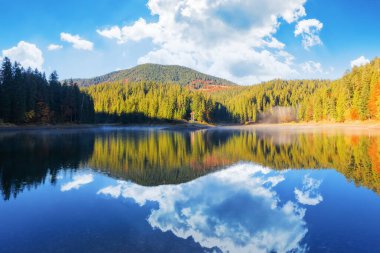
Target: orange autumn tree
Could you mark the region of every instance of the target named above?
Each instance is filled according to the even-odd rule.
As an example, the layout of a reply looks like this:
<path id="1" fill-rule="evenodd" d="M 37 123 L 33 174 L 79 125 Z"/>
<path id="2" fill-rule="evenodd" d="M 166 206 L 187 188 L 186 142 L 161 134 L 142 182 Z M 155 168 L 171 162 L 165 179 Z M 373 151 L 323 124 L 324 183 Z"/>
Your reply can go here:
<path id="1" fill-rule="evenodd" d="M 373 87 L 371 90 L 370 98 L 368 102 L 368 106 L 370 114 L 371 119 L 379 118 L 377 116 L 379 112 L 378 107 L 378 102 L 380 95 L 380 81 L 376 81 L 378 82 L 374 83 Z"/>

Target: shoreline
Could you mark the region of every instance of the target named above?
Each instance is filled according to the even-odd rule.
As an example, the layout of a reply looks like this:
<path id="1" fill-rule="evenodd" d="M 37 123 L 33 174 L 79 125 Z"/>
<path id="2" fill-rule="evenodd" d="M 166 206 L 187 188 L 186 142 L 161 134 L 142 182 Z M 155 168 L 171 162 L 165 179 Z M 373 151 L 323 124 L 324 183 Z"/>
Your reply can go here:
<path id="1" fill-rule="evenodd" d="M 88 129 L 105 128 L 109 127 L 114 128 L 156 128 L 161 130 L 176 131 L 191 131 L 208 129 L 214 127 L 214 125 L 199 123 L 177 123 L 169 124 L 171 123 L 161 124 L 122 124 L 116 123 L 114 124 L 59 124 L 55 125 L 47 124 L 46 125 L 42 124 L 24 125 L 4 124 L 0 124 L 0 132 L 12 132 L 32 131 L 55 130 L 75 130 Z"/>
<path id="2" fill-rule="evenodd" d="M 240 130 L 257 130 L 261 131 L 280 130 L 289 131 L 298 130 L 296 131 L 305 130 L 305 131 L 312 130 L 338 130 L 338 129 L 351 131 L 356 130 L 365 131 L 372 130 L 378 130 L 380 133 L 380 121 L 357 121 L 353 122 L 336 123 L 324 122 L 320 122 L 306 123 L 302 122 L 298 123 L 265 123 L 245 125 L 233 124 L 230 125 L 226 124 L 214 125 L 203 123 L 176 123 L 172 124 L 168 123 L 164 124 L 92 124 L 62 124 L 52 125 L 48 124 L 44 125 L 24 125 L 0 124 L 0 132 L 11 131 L 21 131 L 44 130 L 65 130 L 88 129 L 112 127 L 117 128 L 135 128 L 140 127 L 153 128 L 157 128 L 161 130 L 174 131 L 191 131 L 213 129 Z"/>
<path id="3" fill-rule="evenodd" d="M 4 124 L 0 125 L 0 132 L 3 131 L 21 131 L 42 130 L 50 130 L 71 129 L 80 129 L 95 128 L 104 126 L 108 126 L 107 125 L 87 124 L 65 124 L 49 125 L 51 124 L 41 125 L 36 124 L 30 125 L 19 125 L 7 124 Z"/>
<path id="4" fill-rule="evenodd" d="M 369 127 L 380 128 L 380 121 L 348 121 L 346 122 L 324 122 L 304 123 L 305 122 L 297 123 L 294 124 L 304 125 L 307 126 L 307 125 L 316 126 L 331 127 L 329 126 L 342 127 Z M 285 125 L 287 124 L 291 125 L 293 123 L 285 123 Z"/>
<path id="5" fill-rule="evenodd" d="M 301 129 L 318 128 L 350 128 L 355 129 L 353 128 L 368 129 L 380 129 L 380 121 L 355 121 L 351 122 L 336 123 L 332 122 L 313 122 L 307 123 L 309 122 L 289 123 L 271 123 L 253 124 L 249 125 L 229 126 L 226 127 L 232 128 L 236 127 L 241 128 L 282 128 L 286 129 L 293 128 Z"/>
<path id="6" fill-rule="evenodd" d="M 238 126 L 233 126 L 223 127 L 222 129 L 238 130 L 245 131 L 254 131 L 262 133 L 277 134 L 297 134 L 301 133 L 308 134 L 322 134 L 346 134 L 350 136 L 361 136 L 365 135 L 372 136 L 380 136 L 380 122 L 356 122 L 334 123 L 320 122 L 322 123 L 291 123 L 269 124 L 244 125 Z"/>

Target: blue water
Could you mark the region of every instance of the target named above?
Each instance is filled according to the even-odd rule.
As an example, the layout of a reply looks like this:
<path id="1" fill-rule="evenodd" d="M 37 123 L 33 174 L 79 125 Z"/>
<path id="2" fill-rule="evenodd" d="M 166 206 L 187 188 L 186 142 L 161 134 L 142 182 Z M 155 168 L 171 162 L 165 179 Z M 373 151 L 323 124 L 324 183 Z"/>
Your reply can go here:
<path id="1" fill-rule="evenodd" d="M 206 164 L 212 168 L 192 178 L 173 183 L 171 177 L 152 184 L 132 176 L 121 176 L 110 167 L 91 167 L 91 154 L 79 162 L 65 163 L 66 155 L 61 160 L 50 153 L 44 158 L 59 161 L 56 168 L 36 161 L 35 165 L 13 160 L 3 149 L 3 154 L 9 157 L 2 156 L 1 169 L 3 191 L 9 185 L 12 193 L 8 198 L 5 193 L 0 201 L 0 252 L 380 252 L 380 198 L 374 190 L 356 184 L 333 168 L 313 169 L 309 168 L 285 169 L 281 170 L 243 159 L 222 165 Z M 31 140 L 42 137 L 39 133 L 32 133 L 25 138 L 18 135 L 10 136 L 20 145 L 27 140 L 35 145 L 30 149 L 17 148 L 10 150 L 25 155 L 26 150 L 48 148 L 55 151 L 55 145 L 61 146 L 57 139 L 68 139 L 67 135 L 44 134 L 43 145 Z M 5 170 L 25 166 L 17 176 L 9 176 L 10 172 Z M 84 133 L 70 133 L 70 138 L 83 138 Z M 136 138 L 135 143 L 140 141 L 136 133 L 119 138 Z M 104 136 L 112 133 L 91 133 L 95 139 L 95 150 L 97 134 Z M 43 167 L 44 174 L 40 178 L 38 169 Z M 76 141 L 63 148 L 71 149 Z M 183 136 L 192 133 L 175 133 Z M 149 168 L 133 168 L 140 171 Z M 28 166 L 33 170 L 28 173 Z M 17 158 L 22 161 L 23 156 Z"/>

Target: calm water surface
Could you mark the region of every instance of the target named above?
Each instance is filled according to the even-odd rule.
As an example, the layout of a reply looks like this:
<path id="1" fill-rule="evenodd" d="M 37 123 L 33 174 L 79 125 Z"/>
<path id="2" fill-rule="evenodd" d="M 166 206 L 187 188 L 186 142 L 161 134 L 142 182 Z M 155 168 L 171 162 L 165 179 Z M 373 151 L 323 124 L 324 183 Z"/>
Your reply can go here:
<path id="1" fill-rule="evenodd" d="M 100 129 L 50 131 L 0 132 L 0 252 L 207 252 L 380 252 L 380 136 L 373 133 L 279 131 L 212 130 L 191 132 L 179 132 L 145 128 L 132 129 L 124 128 L 104 128 Z"/>

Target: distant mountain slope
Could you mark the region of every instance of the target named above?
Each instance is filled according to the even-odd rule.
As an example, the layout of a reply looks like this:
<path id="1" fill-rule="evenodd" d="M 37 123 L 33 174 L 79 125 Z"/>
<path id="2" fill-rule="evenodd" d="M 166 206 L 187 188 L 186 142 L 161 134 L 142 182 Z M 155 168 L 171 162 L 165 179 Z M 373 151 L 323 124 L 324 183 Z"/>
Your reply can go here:
<path id="1" fill-rule="evenodd" d="M 202 73 L 189 68 L 175 65 L 143 64 L 130 69 L 117 71 L 98 77 L 87 79 L 73 79 L 79 86 L 89 86 L 105 82 L 120 81 L 127 81 L 131 82 L 144 81 L 153 81 L 163 83 L 176 83 L 182 85 L 191 85 L 203 87 L 209 85 L 237 85 L 234 83 L 227 80 Z"/>

